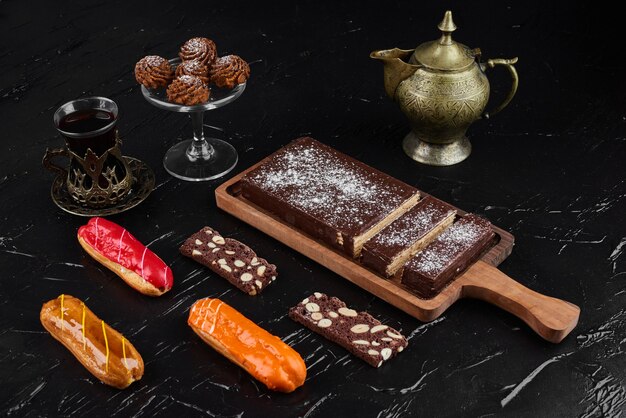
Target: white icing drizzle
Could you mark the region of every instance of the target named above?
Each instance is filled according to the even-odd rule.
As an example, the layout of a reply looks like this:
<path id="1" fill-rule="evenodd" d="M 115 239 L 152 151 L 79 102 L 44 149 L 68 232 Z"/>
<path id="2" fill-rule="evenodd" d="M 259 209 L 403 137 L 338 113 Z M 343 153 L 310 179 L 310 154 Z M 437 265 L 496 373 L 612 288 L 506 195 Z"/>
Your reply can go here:
<path id="1" fill-rule="evenodd" d="M 126 232 L 126 229 L 123 229 L 123 231 L 120 237 L 119 242 L 119 249 L 118 253 L 117 262 L 119 263 L 121 259 L 121 255 L 123 238 Z"/>
<path id="2" fill-rule="evenodd" d="M 203 332 L 206 328 L 205 327 L 211 313 L 211 305 L 219 299 L 204 299 L 202 302 L 194 307 L 194 311 L 203 311 L 204 313 L 202 322 L 199 327 Z M 224 304 L 221 300 L 216 308 L 216 309 L 211 322 L 211 326 L 208 331 L 205 331 L 210 335 L 212 335 L 215 329 L 220 308 Z"/>
<path id="3" fill-rule="evenodd" d="M 214 316 L 212 325 L 208 333 L 212 335 L 215 329 L 216 324 L 218 315 L 220 309 L 223 304 L 223 302 L 220 302 L 216 309 Z"/>
<path id="4" fill-rule="evenodd" d="M 95 237 L 94 248 L 96 248 L 97 250 L 98 240 L 98 224 L 99 218 L 96 218 L 95 223 Z"/>
<path id="5" fill-rule="evenodd" d="M 144 250 L 142 254 L 141 265 L 141 276 L 145 281 L 144 270 L 144 265 L 145 255 L 148 249 L 147 247 L 144 247 Z"/>
<path id="6" fill-rule="evenodd" d="M 204 308 L 204 312 L 203 321 L 200 327 L 203 330 L 208 319 L 208 315 L 210 308 L 211 304 L 217 299 L 213 299 L 209 301 L 207 300 L 209 299 L 204 299 L 203 303 L 199 305 L 198 304 L 197 310 L 203 310 Z"/>

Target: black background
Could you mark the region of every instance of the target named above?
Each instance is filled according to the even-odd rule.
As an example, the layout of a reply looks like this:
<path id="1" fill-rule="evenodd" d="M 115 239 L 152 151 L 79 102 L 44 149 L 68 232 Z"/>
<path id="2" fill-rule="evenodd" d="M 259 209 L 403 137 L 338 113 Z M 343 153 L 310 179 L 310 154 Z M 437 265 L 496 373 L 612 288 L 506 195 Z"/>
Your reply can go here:
<path id="1" fill-rule="evenodd" d="M 40 2 L 2 1 L 0 5 L 0 140 L 0 413 L 12 416 L 126 416 L 137 415 L 302 416 L 618 416 L 626 407 L 626 238 L 625 213 L 626 117 L 622 21 L 615 10 L 593 1 L 586 5 L 546 2 L 267 2 Z M 250 62 L 252 74 L 245 93 L 234 104 L 206 114 L 207 133 L 230 141 L 239 151 L 238 173 L 296 137 L 307 134 L 463 209 L 479 213 L 516 236 L 516 247 L 500 269 L 529 287 L 582 306 L 580 324 L 562 344 L 546 343 L 515 317 L 482 302 L 462 300 L 432 324 L 423 324 L 215 207 L 213 190 L 222 180 L 193 184 L 171 178 L 160 162 L 167 148 L 192 132 L 187 116 L 157 109 L 144 100 L 132 74 L 135 61 L 147 54 L 175 57 L 179 46 L 193 35 L 214 38 L 221 54 L 237 53 Z M 157 300 L 142 296 L 86 255 L 75 240 L 76 229 L 86 220 L 64 213 L 51 202 L 49 191 L 53 176 L 40 166 L 44 150 L 63 144 L 52 125 L 52 112 L 65 101 L 88 95 L 104 95 L 118 102 L 124 154 L 142 159 L 156 171 L 157 187 L 146 201 L 134 209 L 110 219 L 126 227 L 171 265 L 176 278 L 173 290 Z M 368 58 L 370 50 L 396 47 L 409 48 L 438 37 L 436 26 L 447 8 L 452 8 L 458 28 L 453 37 L 471 47 L 481 47 L 484 58 L 519 56 L 520 89 L 511 106 L 491 120 L 476 122 L 468 132 L 474 148 L 471 158 L 455 166 L 443 168 L 423 166 L 403 155 L 400 145 L 409 125 L 397 107 L 384 95 L 381 64 Z M 208 296 L 219 297 L 300 351 L 309 369 L 305 386 L 288 395 L 270 392 L 199 340 L 186 324 L 187 309 L 196 299 Z M 75 295 L 136 345 L 147 364 L 144 378 L 122 392 L 99 383 L 61 345 L 44 332 L 37 317 L 42 303 L 63 293 Z M 338 296 L 355 308 L 368 311 L 411 337 L 409 349 L 380 369 L 374 369 L 288 319 L 286 309 L 315 290 Z M 181 241 L 206 224 L 243 241 L 279 267 L 279 280 L 259 297 L 246 296 L 215 275 L 177 253 Z M 491 71 L 493 107 L 509 88 L 506 71 Z"/>

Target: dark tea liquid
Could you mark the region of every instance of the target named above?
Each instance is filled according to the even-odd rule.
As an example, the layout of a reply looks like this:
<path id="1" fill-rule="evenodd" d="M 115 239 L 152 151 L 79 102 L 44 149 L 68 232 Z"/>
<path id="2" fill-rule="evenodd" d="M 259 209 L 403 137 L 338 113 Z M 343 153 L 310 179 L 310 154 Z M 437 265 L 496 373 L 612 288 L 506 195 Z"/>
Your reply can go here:
<path id="1" fill-rule="evenodd" d="M 87 109 L 83 110 L 80 110 L 65 116 L 59 121 L 59 128 L 66 132 L 82 134 L 98 130 L 106 126 L 115 119 L 113 113 L 99 109 Z"/>
<path id="2" fill-rule="evenodd" d="M 115 130 L 114 126 L 104 132 L 92 135 L 89 134 L 105 127 L 115 120 L 115 115 L 107 110 L 99 109 L 84 109 L 68 114 L 61 118 L 58 124 L 58 128 L 62 131 L 75 134 L 81 134 L 81 138 L 65 137 L 70 149 L 78 155 L 84 157 L 88 147 L 99 156 L 107 150 L 115 145 Z"/>

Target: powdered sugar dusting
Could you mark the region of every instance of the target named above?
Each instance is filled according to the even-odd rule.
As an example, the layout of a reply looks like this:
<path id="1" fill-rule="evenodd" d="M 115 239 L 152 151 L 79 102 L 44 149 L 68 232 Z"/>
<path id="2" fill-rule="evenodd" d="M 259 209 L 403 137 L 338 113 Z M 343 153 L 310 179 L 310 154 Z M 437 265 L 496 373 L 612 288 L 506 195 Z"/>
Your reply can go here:
<path id="1" fill-rule="evenodd" d="M 184 61 L 178 66 L 183 68 L 180 69 L 186 73 L 184 74 L 195 75 L 206 75 L 207 71 L 207 67 L 202 62 L 194 60 L 189 61 Z"/>
<path id="2" fill-rule="evenodd" d="M 159 56 L 155 55 L 150 55 L 145 57 L 141 60 L 140 61 L 148 67 L 158 67 L 165 64 L 169 65 L 169 62 L 165 59 Z"/>
<path id="3" fill-rule="evenodd" d="M 413 208 L 388 226 L 366 243 L 364 247 L 377 246 L 385 247 L 386 252 L 397 252 L 409 247 L 450 216 L 454 211 L 450 206 L 442 202 L 436 205 L 433 198 L 426 198 Z"/>
<path id="4" fill-rule="evenodd" d="M 466 219 L 462 219 L 443 232 L 434 242 L 425 249 L 416 255 L 409 263 L 407 267 L 417 272 L 431 276 L 435 276 L 441 273 L 452 261 L 470 248 L 485 234 L 489 232 L 490 228 L 489 223 L 483 220 L 482 222 L 470 221 Z"/>
<path id="5" fill-rule="evenodd" d="M 241 59 L 237 56 L 233 55 L 228 55 L 221 57 L 217 58 L 218 64 L 219 65 L 227 66 L 232 65 L 236 63 L 237 59 Z"/>
<path id="6" fill-rule="evenodd" d="M 205 85 L 201 79 L 197 76 L 193 75 L 182 75 L 176 78 L 178 80 L 185 85 L 191 87 L 204 87 Z"/>
<path id="7" fill-rule="evenodd" d="M 328 225 L 340 231 L 351 230 L 366 231 L 374 224 L 396 209 L 417 191 L 383 174 L 371 171 L 329 149 L 311 140 L 296 142 L 275 154 L 272 160 L 248 175 L 248 180 L 264 190 L 300 210 L 321 220 Z"/>
<path id="8" fill-rule="evenodd" d="M 205 38 L 197 37 L 196 38 L 192 38 L 185 42 L 182 48 L 189 53 L 197 53 L 204 52 L 207 48 L 207 43 Z"/>

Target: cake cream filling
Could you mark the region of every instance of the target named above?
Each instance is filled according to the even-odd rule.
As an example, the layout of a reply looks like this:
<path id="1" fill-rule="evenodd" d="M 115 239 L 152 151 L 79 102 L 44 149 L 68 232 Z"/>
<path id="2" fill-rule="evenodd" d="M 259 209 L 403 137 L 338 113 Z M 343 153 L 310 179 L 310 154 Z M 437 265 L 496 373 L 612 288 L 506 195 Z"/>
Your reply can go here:
<path id="1" fill-rule="evenodd" d="M 386 273 L 387 277 L 394 275 L 407 261 L 417 253 L 422 250 L 432 242 L 447 228 L 452 224 L 455 218 L 455 212 L 451 212 L 448 216 L 420 239 L 416 241 L 413 245 L 402 251 L 397 254 L 386 267 Z"/>
<path id="2" fill-rule="evenodd" d="M 362 234 L 354 237 L 353 244 L 353 255 L 356 259 L 359 257 L 364 243 L 377 234 L 383 229 L 389 225 L 416 205 L 420 198 L 419 192 L 417 192 L 413 195 L 371 228 Z"/>

